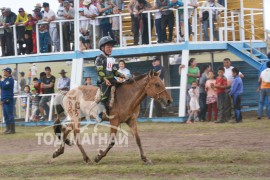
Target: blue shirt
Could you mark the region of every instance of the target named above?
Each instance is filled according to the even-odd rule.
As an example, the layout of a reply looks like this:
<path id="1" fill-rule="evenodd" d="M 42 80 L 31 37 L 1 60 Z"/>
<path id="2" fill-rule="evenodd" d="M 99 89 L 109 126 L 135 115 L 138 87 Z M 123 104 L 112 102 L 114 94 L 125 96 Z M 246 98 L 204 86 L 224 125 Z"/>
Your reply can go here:
<path id="1" fill-rule="evenodd" d="M 230 95 L 239 94 L 243 93 L 243 84 L 242 80 L 239 76 L 235 76 L 237 77 L 234 77 L 233 84 L 232 82 L 230 93 L 229 93 Z"/>
<path id="2" fill-rule="evenodd" d="M 184 5 L 182 1 L 178 0 L 176 3 L 170 2 L 169 4 L 169 8 L 176 7 L 178 8 L 183 6 Z M 179 17 L 181 12 L 181 15 L 183 13 L 183 9 L 179 9 L 178 11 L 179 13 Z"/>
<path id="3" fill-rule="evenodd" d="M 14 93 L 13 94 L 14 84 L 14 80 L 11 76 L 6 78 L 5 77 L 4 81 L 0 81 L 1 93 L 1 99 L 13 99 Z"/>

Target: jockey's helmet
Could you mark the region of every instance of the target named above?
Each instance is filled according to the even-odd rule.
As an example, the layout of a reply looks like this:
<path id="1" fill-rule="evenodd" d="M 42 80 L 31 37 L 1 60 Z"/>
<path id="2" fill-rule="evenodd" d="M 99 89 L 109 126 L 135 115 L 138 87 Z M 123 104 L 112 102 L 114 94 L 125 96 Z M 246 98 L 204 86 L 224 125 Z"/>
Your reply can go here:
<path id="1" fill-rule="evenodd" d="M 98 45 L 100 50 L 101 50 L 102 46 L 107 45 L 105 44 L 109 44 L 109 43 L 114 45 L 116 42 L 117 41 L 113 40 L 110 36 L 105 36 L 101 38 Z"/>

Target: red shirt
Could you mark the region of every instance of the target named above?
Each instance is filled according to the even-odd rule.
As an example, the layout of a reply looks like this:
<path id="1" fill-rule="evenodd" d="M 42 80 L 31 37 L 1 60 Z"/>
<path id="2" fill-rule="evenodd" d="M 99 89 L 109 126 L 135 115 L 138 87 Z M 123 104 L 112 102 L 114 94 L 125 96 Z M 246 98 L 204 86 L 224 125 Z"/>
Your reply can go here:
<path id="1" fill-rule="evenodd" d="M 34 86 L 35 89 L 36 87 L 37 93 L 42 94 L 43 94 L 42 88 L 41 87 L 41 83 L 38 83 L 38 86 Z"/>
<path id="2" fill-rule="evenodd" d="M 227 79 L 224 77 L 221 78 L 217 77 L 216 80 L 216 85 L 227 86 Z M 224 93 L 226 93 L 226 89 L 224 88 L 216 88 L 217 90 L 217 94 Z"/>

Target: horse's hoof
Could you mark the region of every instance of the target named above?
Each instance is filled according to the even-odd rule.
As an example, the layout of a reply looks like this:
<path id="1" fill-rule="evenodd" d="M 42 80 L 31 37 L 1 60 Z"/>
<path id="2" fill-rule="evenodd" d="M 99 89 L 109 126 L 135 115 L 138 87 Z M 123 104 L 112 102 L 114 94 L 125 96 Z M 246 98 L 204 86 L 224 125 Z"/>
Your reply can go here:
<path id="1" fill-rule="evenodd" d="M 96 164 L 97 163 L 102 159 L 100 157 L 102 156 L 98 155 L 97 155 L 94 160 L 95 160 Z"/>
<path id="2" fill-rule="evenodd" d="M 84 160 L 87 164 L 92 164 L 92 161 L 88 158 L 90 157 L 85 157 Z"/>
<path id="3" fill-rule="evenodd" d="M 52 157 L 55 158 L 64 153 L 64 149 L 60 148 L 61 149 L 58 149 L 54 152 Z"/>
<path id="4" fill-rule="evenodd" d="M 68 139 L 65 140 L 65 144 L 67 144 L 69 146 L 73 146 L 74 144 L 74 142 Z"/>
<path id="5" fill-rule="evenodd" d="M 144 161 L 144 165 L 153 165 L 153 162 L 152 161 L 147 159 L 147 160 Z"/>

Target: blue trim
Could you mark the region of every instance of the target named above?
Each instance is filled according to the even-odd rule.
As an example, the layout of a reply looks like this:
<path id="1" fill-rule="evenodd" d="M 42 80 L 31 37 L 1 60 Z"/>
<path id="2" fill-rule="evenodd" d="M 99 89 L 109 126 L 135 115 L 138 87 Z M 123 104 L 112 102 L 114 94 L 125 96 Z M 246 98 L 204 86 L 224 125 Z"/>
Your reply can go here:
<path id="1" fill-rule="evenodd" d="M 169 43 L 150 45 L 135 46 L 131 46 L 120 48 L 114 48 L 112 56 L 122 57 L 121 56 L 144 55 L 159 53 L 165 53 L 176 52 L 184 50 L 228 50 L 228 43 L 224 42 L 183 42 L 185 43 L 169 44 Z M 36 55 L 20 56 L 2 57 L 0 61 L 0 65 L 7 64 L 24 63 L 39 62 L 60 61 L 72 59 L 83 58 L 94 58 L 101 52 L 98 50 L 87 51 L 81 52 L 77 51 L 60 53 L 42 54 Z M 266 47 L 266 44 L 262 42 L 253 42 L 252 45 L 253 48 L 261 48 Z M 234 42 L 229 44 L 234 46 L 243 47 L 243 42 Z"/>

